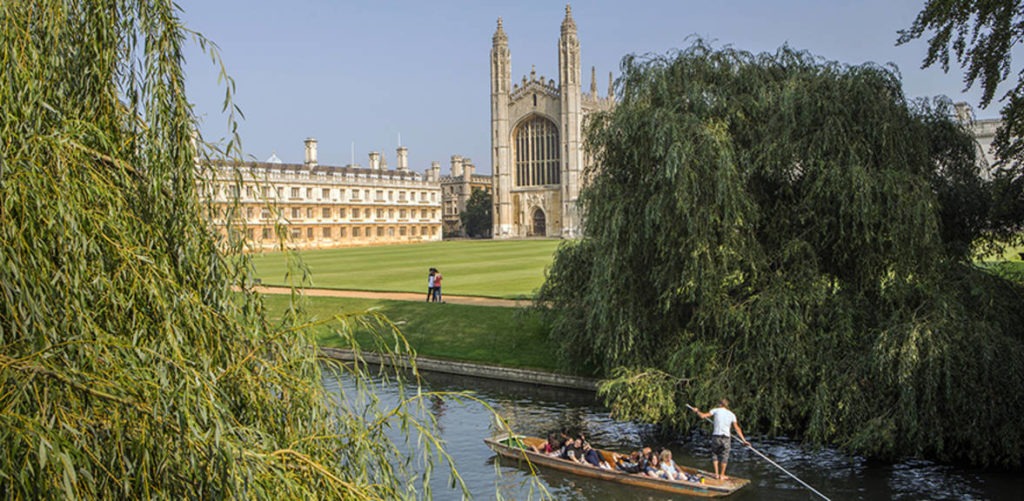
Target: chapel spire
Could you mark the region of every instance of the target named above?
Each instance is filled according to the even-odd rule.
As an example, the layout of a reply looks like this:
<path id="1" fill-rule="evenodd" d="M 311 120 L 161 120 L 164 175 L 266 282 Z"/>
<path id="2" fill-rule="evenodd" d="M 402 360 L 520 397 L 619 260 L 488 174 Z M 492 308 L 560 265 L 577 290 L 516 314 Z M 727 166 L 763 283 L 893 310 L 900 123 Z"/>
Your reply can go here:
<path id="1" fill-rule="evenodd" d="M 492 42 L 494 46 L 507 46 L 508 42 L 508 38 L 506 34 L 503 29 L 503 21 L 501 17 L 498 17 L 497 22 L 497 27 L 495 32 L 492 38 Z"/>
<path id="2" fill-rule="evenodd" d="M 575 35 L 577 31 L 576 25 L 572 17 L 571 5 L 567 3 L 565 13 L 566 11 L 565 17 L 561 26 L 561 33 L 564 35 L 571 33 Z"/>

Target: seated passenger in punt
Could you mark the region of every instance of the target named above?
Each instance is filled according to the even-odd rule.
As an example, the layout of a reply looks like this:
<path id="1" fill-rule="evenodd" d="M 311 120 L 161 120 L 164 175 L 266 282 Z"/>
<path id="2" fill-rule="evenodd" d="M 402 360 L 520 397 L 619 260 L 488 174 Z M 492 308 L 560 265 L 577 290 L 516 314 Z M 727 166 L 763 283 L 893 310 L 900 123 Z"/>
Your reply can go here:
<path id="1" fill-rule="evenodd" d="M 655 478 L 665 478 L 665 474 L 660 465 L 659 456 L 652 452 L 647 458 L 647 465 L 644 471 L 644 475 Z"/>
<path id="2" fill-rule="evenodd" d="M 535 452 L 549 455 L 557 455 L 560 453 L 561 445 L 554 433 L 550 433 L 544 442 L 536 446 L 529 446 Z"/>
<path id="3" fill-rule="evenodd" d="M 562 459 L 566 459 L 576 463 L 584 463 L 585 461 L 583 457 L 584 452 L 581 438 L 578 437 L 573 439 L 567 439 L 566 444 L 561 455 Z"/>
<path id="4" fill-rule="evenodd" d="M 684 479 L 683 472 L 676 464 L 673 460 L 671 450 L 666 449 L 661 452 L 659 459 L 661 465 L 661 469 L 666 479 L 675 481 Z"/>
<path id="5" fill-rule="evenodd" d="M 599 468 L 611 470 L 611 466 L 604 460 L 599 452 L 591 446 L 589 442 L 583 441 L 583 458 L 586 463 Z"/>
<path id="6" fill-rule="evenodd" d="M 615 461 L 617 470 L 622 472 L 634 474 L 643 472 L 646 465 L 642 463 L 642 456 L 641 451 L 634 451 L 629 455 L 616 455 Z"/>

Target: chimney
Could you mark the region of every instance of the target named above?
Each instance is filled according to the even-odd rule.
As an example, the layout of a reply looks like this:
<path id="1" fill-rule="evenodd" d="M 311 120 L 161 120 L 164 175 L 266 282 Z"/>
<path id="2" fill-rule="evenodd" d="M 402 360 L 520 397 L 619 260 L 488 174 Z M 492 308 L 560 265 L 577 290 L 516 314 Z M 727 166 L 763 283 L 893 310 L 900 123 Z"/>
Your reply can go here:
<path id="1" fill-rule="evenodd" d="M 973 111 L 969 104 L 965 102 L 959 102 L 954 104 L 955 115 L 958 121 L 965 124 L 969 124 L 974 121 L 974 116 Z"/>
<path id="2" fill-rule="evenodd" d="M 407 156 L 408 152 L 407 148 L 403 147 L 398 147 L 396 151 L 397 151 L 397 169 L 400 171 L 406 171 L 408 168 L 408 160 Z"/>
<path id="3" fill-rule="evenodd" d="M 317 158 L 317 139 L 310 137 L 304 140 L 305 148 L 305 165 L 311 168 L 316 167 L 318 163 Z"/>
<path id="4" fill-rule="evenodd" d="M 375 151 L 369 153 L 370 169 L 374 170 L 378 170 L 380 167 L 380 153 Z"/>
<path id="5" fill-rule="evenodd" d="M 433 161 L 431 164 L 431 168 L 427 171 L 427 175 L 428 181 L 434 182 L 438 182 L 440 179 L 440 171 L 441 169 L 439 161 Z"/>
<path id="6" fill-rule="evenodd" d="M 463 175 L 463 158 L 458 155 L 451 155 L 451 177 L 459 177 Z"/>

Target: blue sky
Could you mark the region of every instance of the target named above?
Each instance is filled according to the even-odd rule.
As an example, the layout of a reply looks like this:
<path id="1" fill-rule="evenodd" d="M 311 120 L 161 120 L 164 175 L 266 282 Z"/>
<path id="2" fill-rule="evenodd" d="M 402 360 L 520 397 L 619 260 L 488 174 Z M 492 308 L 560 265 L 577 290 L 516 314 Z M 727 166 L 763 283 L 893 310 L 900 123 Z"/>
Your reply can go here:
<path id="1" fill-rule="evenodd" d="M 555 1 L 345 1 L 179 0 L 184 24 L 215 42 L 237 86 L 235 101 L 247 116 L 239 128 L 246 154 L 262 160 L 275 153 L 286 162 L 302 162 L 304 137 L 317 137 L 320 164 L 341 165 L 349 163 L 354 148 L 356 162 L 366 166 L 369 151 L 382 151 L 393 169 L 399 137 L 409 151 L 410 168 L 421 172 L 435 160 L 441 162 L 445 173 L 452 154 L 471 157 L 480 172 L 490 172 L 489 51 L 497 17 L 503 17 L 512 57 L 512 75 L 515 82 L 535 66 L 539 75 L 557 80 L 557 41 L 566 3 Z M 896 63 L 909 97 L 945 95 L 977 105 L 978 91 L 962 94 L 962 74 L 958 68 L 945 75 L 939 68 L 918 69 L 926 49 L 923 41 L 896 47 L 897 30 L 909 27 L 924 1 L 885 0 L 687 1 L 591 1 L 571 2 L 579 32 L 585 91 L 589 85 L 589 67 L 597 67 L 599 93 L 605 95 L 609 70 L 618 75 L 618 63 L 625 54 L 661 53 L 686 46 L 691 35 L 752 52 L 773 51 L 783 44 L 843 63 Z M 217 81 L 219 69 L 194 45 L 186 52 L 189 95 L 203 121 L 202 131 L 208 140 L 227 136 L 226 117 L 220 112 L 225 90 Z M 975 111 L 979 117 L 996 117 L 998 107 Z"/>

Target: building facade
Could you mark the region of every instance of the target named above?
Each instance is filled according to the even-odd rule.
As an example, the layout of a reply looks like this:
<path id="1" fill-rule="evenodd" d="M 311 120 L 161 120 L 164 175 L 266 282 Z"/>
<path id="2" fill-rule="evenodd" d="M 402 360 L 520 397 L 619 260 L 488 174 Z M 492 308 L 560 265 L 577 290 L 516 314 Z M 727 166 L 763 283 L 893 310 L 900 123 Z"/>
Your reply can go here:
<path id="1" fill-rule="evenodd" d="M 224 236 L 232 229 L 242 232 L 250 250 L 273 249 L 279 245 L 278 231 L 282 233 L 285 244 L 295 248 L 320 248 L 433 241 L 442 240 L 441 192 L 438 171 L 429 168 L 424 175 L 408 169 L 407 148 L 397 148 L 397 167 L 390 170 L 379 152 L 369 153 L 369 165 L 325 166 L 317 163 L 317 140 L 305 139 L 305 162 L 301 164 L 283 164 L 275 155 L 265 162 L 224 163 L 212 166 L 208 172 L 213 181 L 205 183 L 205 194 L 214 210 L 214 224 Z"/>
<path id="2" fill-rule="evenodd" d="M 580 44 L 571 9 L 567 5 L 558 42 L 558 82 L 537 76 L 534 69 L 518 83 L 512 83 L 509 43 L 500 17 L 493 37 L 490 58 L 491 93 L 492 179 L 494 203 L 494 238 L 514 238 L 536 236 L 572 238 L 578 236 L 582 227 L 576 204 L 580 191 L 586 159 L 584 154 L 582 132 L 586 116 L 593 111 L 611 109 L 614 105 L 611 75 L 607 97 L 598 96 L 593 67 L 589 93 L 583 93 L 581 86 Z"/>
<path id="3" fill-rule="evenodd" d="M 461 215 L 466 209 L 466 205 L 474 190 L 482 190 L 492 194 L 492 176 L 476 174 L 476 169 L 470 158 L 457 155 L 451 157 L 450 171 L 449 175 L 439 177 L 442 195 L 443 223 L 444 235 L 465 236 L 462 228 Z"/>
<path id="4" fill-rule="evenodd" d="M 972 107 L 965 102 L 959 102 L 954 106 L 957 119 L 968 126 L 973 134 L 978 148 L 978 167 L 983 178 L 992 180 L 993 172 L 997 162 L 996 153 L 993 144 L 997 130 L 1002 124 L 1002 119 L 976 119 Z"/>

